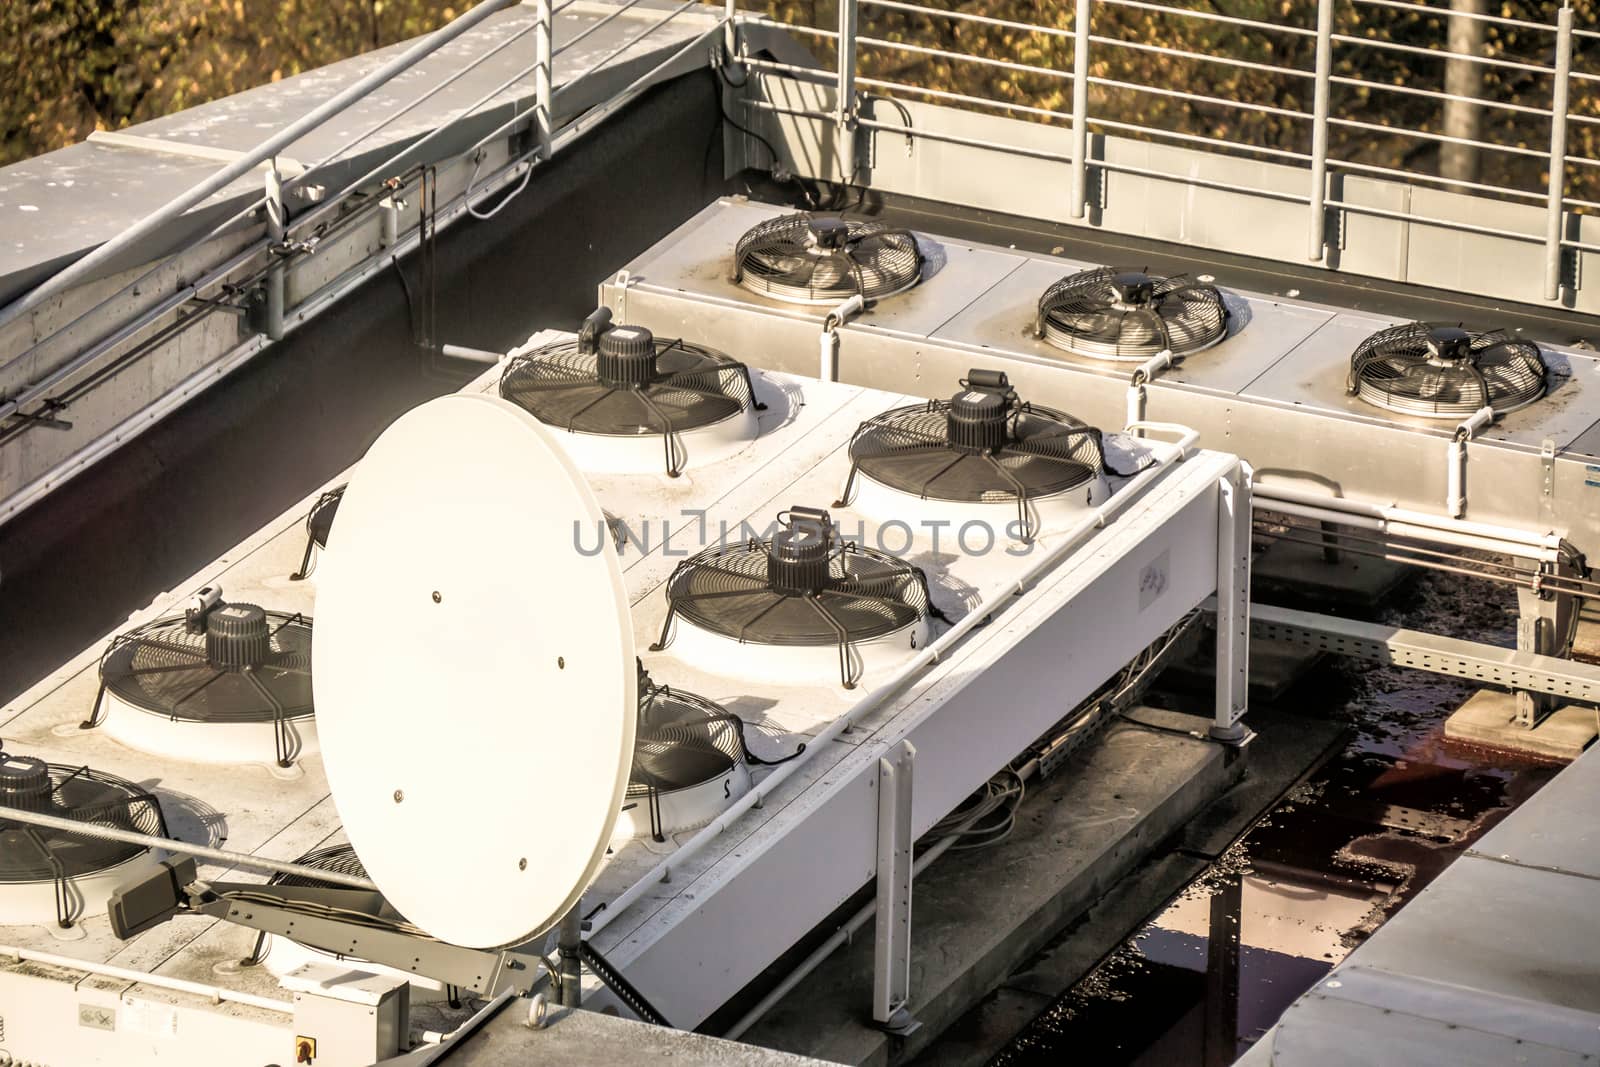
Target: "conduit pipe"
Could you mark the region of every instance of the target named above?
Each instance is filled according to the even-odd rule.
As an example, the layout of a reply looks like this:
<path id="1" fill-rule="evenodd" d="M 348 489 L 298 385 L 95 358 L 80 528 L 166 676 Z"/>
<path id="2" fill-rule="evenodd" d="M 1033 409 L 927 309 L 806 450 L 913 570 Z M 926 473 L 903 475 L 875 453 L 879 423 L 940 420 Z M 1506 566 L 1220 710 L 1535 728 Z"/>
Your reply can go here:
<path id="1" fill-rule="evenodd" d="M 1173 354 L 1170 349 L 1164 349 L 1134 370 L 1130 377 L 1127 398 L 1126 422 L 1130 426 L 1144 421 L 1146 413 L 1147 395 L 1146 385 L 1173 365 Z M 1134 436 L 1143 436 L 1142 431 L 1136 431 Z"/>
<path id="2" fill-rule="evenodd" d="M 819 341 L 819 376 L 823 381 L 836 382 L 838 378 L 839 339 L 837 329 L 851 318 L 863 311 L 865 306 L 864 296 L 857 292 L 829 311 L 824 319 Z"/>
<path id="3" fill-rule="evenodd" d="M 1278 484 L 1257 482 L 1253 488 L 1253 503 L 1257 510 L 1268 510 L 1315 520 L 1381 532 L 1394 537 L 1436 542 L 1554 563 L 1559 559 L 1561 539 L 1556 533 L 1537 534 L 1502 526 L 1453 518 L 1300 490 Z"/>
<path id="4" fill-rule="evenodd" d="M 1492 422 L 1494 418 L 1494 409 L 1486 404 L 1457 426 L 1448 447 L 1447 458 L 1447 491 L 1446 506 L 1451 519 L 1459 519 L 1464 515 L 1466 506 L 1466 470 L 1468 442 Z"/>
<path id="5" fill-rule="evenodd" d="M 162 849 L 177 855 L 189 856 L 247 869 L 299 876 L 343 887 L 375 892 L 380 891 L 376 885 L 368 879 L 290 862 L 223 850 L 48 814 L 0 804 L 0 818 L 67 832 L 75 835 Z"/>
<path id="6" fill-rule="evenodd" d="M 0 956 L 99 975 L 124 981 L 206 997 L 213 1002 L 231 1002 L 292 1016 L 294 1009 L 290 1001 L 270 998 L 88 960 L 12 946 L 0 946 Z"/>
<path id="7" fill-rule="evenodd" d="M 651 891 L 656 884 L 670 882 L 674 868 L 688 862 L 751 809 L 763 805 L 770 795 L 853 726 L 910 685 L 924 670 L 938 663 L 970 630 L 1014 602 L 1012 595 L 1023 591 L 1144 494 L 1170 467 L 1186 458 L 1198 439 L 1197 431 L 1181 425 L 1159 422 L 1143 422 L 1126 426 L 1126 431 L 1144 430 L 1177 435 L 1178 441 L 1164 446 L 1154 462 L 1072 527 L 1014 583 L 991 593 L 901 667 L 882 686 L 819 732 L 799 755 L 782 764 L 746 794 L 617 897 L 592 919 L 589 934 L 591 939 Z"/>

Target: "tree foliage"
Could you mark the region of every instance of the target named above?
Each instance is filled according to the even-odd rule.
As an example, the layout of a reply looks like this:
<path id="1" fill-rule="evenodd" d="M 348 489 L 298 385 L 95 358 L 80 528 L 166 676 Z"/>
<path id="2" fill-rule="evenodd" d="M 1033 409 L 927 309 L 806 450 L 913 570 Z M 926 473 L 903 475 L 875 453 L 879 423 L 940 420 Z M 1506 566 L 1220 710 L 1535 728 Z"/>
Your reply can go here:
<path id="1" fill-rule="evenodd" d="M 1206 138 L 1222 138 L 1265 150 L 1260 158 L 1294 160 L 1274 153 L 1309 154 L 1311 143 L 1312 112 L 1316 6 L 1312 0 L 1159 0 L 1166 5 L 1201 17 L 1108 1 L 1093 6 L 1089 104 L 1090 116 L 1116 123 Z M 858 59 L 861 76 L 1056 112 L 1053 116 L 1018 109 L 1012 116 L 1033 121 L 1069 121 L 1072 83 L 1061 77 L 894 48 L 901 42 L 1058 72 L 1073 71 L 1074 41 L 1050 30 L 1072 31 L 1075 5 L 1069 0 L 917 0 L 921 6 L 1040 26 L 1044 33 L 859 2 L 858 33 L 884 43 L 864 45 Z M 1416 51 L 1445 49 L 1450 18 L 1447 7 L 1403 9 L 1357 0 L 1344 0 L 1336 5 L 1331 104 L 1330 155 L 1349 164 L 1437 173 L 1440 141 L 1391 129 L 1440 134 L 1444 105 L 1404 88 L 1444 89 L 1446 59 Z M 1548 171 L 1550 118 L 1521 109 L 1549 109 L 1554 79 L 1551 74 L 1481 63 L 1481 139 L 1528 152 L 1481 151 L 1481 181 L 1542 195 Z M 1485 58 L 1548 68 L 1554 60 L 1557 0 L 1488 0 L 1486 13 L 1537 24 L 1542 28 L 1486 24 L 1481 51 Z M 837 0 L 769 0 L 768 12 L 783 21 L 822 28 L 837 26 Z M 1600 124 L 1580 121 L 1569 123 L 1569 155 L 1600 160 Z M 1568 166 L 1568 195 L 1600 202 L 1600 168 L 1576 162 Z M 1571 79 L 1570 111 L 1600 120 L 1600 81 Z M 1576 42 L 1573 70 L 1600 74 L 1600 37 L 1582 35 Z M 1577 27 L 1595 31 L 1600 11 L 1598 0 L 1574 0 Z M 1106 132 L 1127 136 L 1150 136 L 1107 124 Z M 873 89 L 886 95 L 917 96 L 913 91 Z M 1227 57 L 1233 64 L 1208 61 L 1195 55 Z M 1232 19 L 1246 19 L 1269 25 L 1241 26 Z M 1184 98 L 1166 91 L 1176 89 L 1205 99 Z"/>
<path id="2" fill-rule="evenodd" d="M 0 164 L 75 142 L 96 129 L 118 129 L 425 32 L 457 14 L 440 0 L 0 0 Z M 1108 0 L 1094 5 L 1090 100 L 1091 114 L 1105 121 L 1199 137 L 1228 139 L 1263 150 L 1263 158 L 1292 160 L 1310 150 L 1312 109 L 1314 0 L 1159 0 L 1209 19 Z M 860 31 L 883 44 L 862 46 L 862 76 L 1019 105 L 1016 118 L 1060 122 L 1071 109 L 1071 82 L 1050 72 L 1072 71 L 1073 41 L 1048 29 L 1072 30 L 1073 0 L 919 0 L 929 13 L 859 2 Z M 1332 107 L 1331 156 L 1350 165 L 1432 171 L 1439 166 L 1439 140 L 1390 130 L 1441 132 L 1443 104 L 1393 87 L 1444 88 L 1446 60 L 1414 50 L 1445 48 L 1450 18 L 1443 6 L 1400 8 L 1371 0 L 1339 0 L 1336 13 Z M 1550 107 L 1553 77 L 1514 66 L 1481 65 L 1481 138 L 1525 151 L 1481 151 L 1480 181 L 1533 193 L 1544 191 L 1550 120 L 1532 110 Z M 1559 0 L 1481 0 L 1486 12 L 1537 25 L 1486 25 L 1481 48 L 1485 58 L 1542 67 L 1553 60 L 1555 18 Z M 1600 159 L 1600 82 L 1572 79 L 1571 110 L 1596 121 L 1571 123 L 1568 149 L 1574 157 Z M 771 14 L 793 23 L 830 29 L 837 23 L 837 0 L 761 0 Z M 1568 167 L 1568 196 L 1600 203 L 1600 167 L 1575 162 Z M 1600 74 L 1600 34 L 1578 39 L 1574 70 Z M 955 19 L 935 13 L 940 8 L 1044 28 L 1033 30 Z M 1600 0 L 1575 0 L 1577 26 L 1595 30 Z M 985 64 L 895 48 L 902 42 L 1000 62 Z M 1229 57 L 1233 64 L 1206 61 L 1195 55 Z M 1269 26 L 1241 26 L 1230 19 L 1249 19 Z"/>
<path id="3" fill-rule="evenodd" d="M 423 33 L 454 17 L 458 10 L 436 0 L 0 0 L 0 165 L 79 141 L 94 129 L 116 129 L 193 106 Z"/>

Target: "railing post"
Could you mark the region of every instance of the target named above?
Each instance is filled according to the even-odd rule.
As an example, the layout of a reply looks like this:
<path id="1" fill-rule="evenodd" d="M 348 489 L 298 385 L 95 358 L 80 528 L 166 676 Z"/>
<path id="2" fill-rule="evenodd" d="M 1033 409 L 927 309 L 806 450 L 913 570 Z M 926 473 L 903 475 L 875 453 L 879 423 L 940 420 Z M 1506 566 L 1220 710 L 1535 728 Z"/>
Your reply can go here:
<path id="1" fill-rule="evenodd" d="M 1240 721 L 1248 708 L 1248 649 L 1250 625 L 1250 583 L 1252 508 L 1250 477 L 1242 463 L 1239 468 L 1219 480 L 1216 591 L 1215 703 L 1211 737 L 1226 743 L 1243 744 L 1250 738 L 1250 730 Z"/>
<path id="2" fill-rule="evenodd" d="M 857 30 L 857 0 L 839 0 L 837 71 L 836 123 L 837 139 L 842 182 L 853 185 L 856 175 L 856 141 L 857 121 L 855 91 L 856 61 L 855 42 Z"/>
<path id="3" fill-rule="evenodd" d="M 738 55 L 737 28 L 736 18 L 737 12 L 737 5 L 736 0 L 725 0 L 724 48 L 728 62 L 735 62 Z"/>
<path id="4" fill-rule="evenodd" d="M 1089 43 L 1092 0 L 1076 0 L 1074 29 L 1073 94 L 1073 157 L 1070 196 L 1070 210 L 1072 219 L 1084 218 L 1087 206 L 1088 100 Z"/>
<path id="5" fill-rule="evenodd" d="M 910 740 L 901 740 L 889 754 L 879 759 L 875 937 L 874 950 L 873 1021 L 888 1032 L 907 1035 L 919 1026 L 907 1008 L 910 995 L 912 892 L 914 872 L 912 822 L 913 775 L 916 750 Z"/>
<path id="6" fill-rule="evenodd" d="M 552 110 L 552 57 L 553 13 L 551 0 L 536 0 L 535 9 L 536 27 L 534 33 L 535 61 L 534 83 L 535 95 L 535 127 L 541 160 L 547 161 L 551 158 L 553 125 Z"/>
<path id="7" fill-rule="evenodd" d="M 1546 268 L 1545 297 L 1554 301 L 1560 297 L 1563 253 L 1562 243 L 1570 77 L 1573 40 L 1573 9 L 1566 0 L 1558 14 L 1554 84 L 1552 99 L 1551 136 L 1547 201 Z"/>
<path id="8" fill-rule="evenodd" d="M 284 335 L 286 268 L 282 247 L 287 234 L 287 212 L 283 192 L 282 175 L 278 168 L 277 159 L 273 156 L 265 172 L 265 194 L 266 232 L 271 260 L 265 281 L 265 333 L 271 341 L 281 340 Z"/>
<path id="9" fill-rule="evenodd" d="M 517 0 L 483 0 L 477 6 L 412 45 L 249 150 L 242 152 L 236 159 L 150 213 L 102 245 L 6 305 L 0 307 L 0 327 L 77 284 L 87 280 L 108 263 L 135 247 L 146 260 L 157 254 L 152 239 L 158 231 L 283 150 L 369 94 L 501 10 L 513 5 Z"/>
<path id="10" fill-rule="evenodd" d="M 1308 260 L 1319 261 L 1326 256 L 1326 216 L 1328 129 L 1330 102 L 1334 0 L 1318 0 L 1311 161 L 1310 220 Z"/>

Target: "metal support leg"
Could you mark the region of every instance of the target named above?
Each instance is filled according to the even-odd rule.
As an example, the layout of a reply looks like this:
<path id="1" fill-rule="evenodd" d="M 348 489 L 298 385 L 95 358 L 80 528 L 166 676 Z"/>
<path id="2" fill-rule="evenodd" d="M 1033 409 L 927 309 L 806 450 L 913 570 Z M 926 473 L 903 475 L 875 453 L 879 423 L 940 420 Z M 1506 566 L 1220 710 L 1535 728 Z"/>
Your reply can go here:
<path id="1" fill-rule="evenodd" d="M 1342 556 L 1338 540 L 1338 528 L 1335 524 L 1324 521 L 1319 524 L 1322 537 L 1322 553 L 1323 561 L 1331 565 L 1340 563 Z"/>
<path id="2" fill-rule="evenodd" d="M 1069 209 L 1071 217 L 1078 220 L 1085 216 L 1088 196 L 1087 188 L 1089 43 L 1092 0 L 1077 0 L 1074 25 L 1073 100 L 1072 122 L 1073 148 Z"/>
<path id="3" fill-rule="evenodd" d="M 857 26 L 857 0 L 840 0 L 839 9 L 836 104 L 836 127 L 841 179 L 846 184 L 855 184 L 857 163 L 856 141 L 858 129 L 855 81 L 856 74 L 855 45 Z"/>
<path id="4" fill-rule="evenodd" d="M 1328 134 L 1331 83 L 1334 0 L 1318 0 L 1315 75 L 1312 126 L 1312 145 L 1308 260 L 1321 261 L 1326 255 L 1326 217 Z"/>
<path id="5" fill-rule="evenodd" d="M 903 739 L 890 755 L 879 760 L 878 834 L 873 1005 L 873 1021 L 883 1029 L 903 1036 L 920 1026 L 907 1009 L 910 990 L 911 918 L 913 869 L 911 817 L 915 747 Z"/>
<path id="6" fill-rule="evenodd" d="M 553 13 L 551 0 L 536 0 L 534 41 L 535 55 L 534 88 L 535 104 L 534 127 L 539 147 L 539 159 L 548 162 L 552 153 L 552 55 Z"/>
<path id="7" fill-rule="evenodd" d="M 582 918 L 580 906 L 575 905 L 561 920 L 558 935 L 558 965 L 561 981 L 560 1000 L 563 1007 L 577 1008 L 581 1006 L 581 940 Z"/>
<path id="8" fill-rule="evenodd" d="M 1217 573 L 1216 680 L 1214 722 L 1210 731 L 1213 738 L 1232 744 L 1243 744 L 1250 736 L 1249 728 L 1240 722 L 1247 709 L 1248 685 L 1248 648 L 1250 624 L 1251 504 L 1248 476 L 1242 468 L 1219 481 Z"/>
<path id="9" fill-rule="evenodd" d="M 265 173 L 265 200 L 267 237 L 273 250 L 269 254 L 273 257 L 265 282 L 265 322 L 264 331 L 271 341 L 281 340 L 284 335 L 286 265 L 278 249 L 284 244 L 287 231 L 287 215 L 282 186 L 282 177 L 274 157 Z"/>
<path id="10" fill-rule="evenodd" d="M 1564 609 L 1571 598 L 1539 593 L 1530 589 L 1519 588 L 1517 592 L 1518 616 L 1516 635 L 1518 651 L 1553 656 L 1563 656 L 1566 650 L 1558 647 L 1558 622 L 1571 620 Z M 1516 721 L 1518 726 L 1530 729 L 1555 705 L 1555 699 L 1547 695 L 1521 690 L 1516 690 Z M 1530 561 L 1518 561 L 1526 567 Z"/>
<path id="11" fill-rule="evenodd" d="M 1550 301 L 1560 298 L 1564 252 L 1562 241 L 1564 218 L 1564 201 L 1570 78 L 1573 44 L 1573 10 L 1568 0 L 1558 12 L 1555 65 L 1553 75 L 1552 120 L 1547 194 L 1546 272 L 1545 295 Z"/>

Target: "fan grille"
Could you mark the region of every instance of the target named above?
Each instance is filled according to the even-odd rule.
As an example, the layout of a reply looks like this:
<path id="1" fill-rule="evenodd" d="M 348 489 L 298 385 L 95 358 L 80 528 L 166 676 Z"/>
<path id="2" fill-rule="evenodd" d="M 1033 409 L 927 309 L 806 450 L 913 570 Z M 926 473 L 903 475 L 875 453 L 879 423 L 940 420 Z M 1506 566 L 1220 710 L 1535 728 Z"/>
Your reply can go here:
<path id="1" fill-rule="evenodd" d="M 1053 284 L 1039 299 L 1034 333 L 1062 350 L 1094 358 L 1125 361 L 1144 361 L 1167 349 L 1176 355 L 1192 354 L 1219 342 L 1226 333 L 1227 308 L 1220 290 L 1211 285 L 1195 282 L 1183 275 L 1161 278 L 1109 268 L 1100 268 L 1071 275 Z"/>
<path id="2" fill-rule="evenodd" d="M 1381 330 L 1365 339 L 1352 356 L 1346 391 L 1380 408 L 1402 414 L 1428 418 L 1463 419 L 1487 405 L 1498 415 L 1519 409 L 1541 398 L 1547 390 L 1548 370 L 1537 344 L 1512 337 L 1503 331 L 1470 333 L 1438 323 L 1414 323 Z M 1459 357 L 1441 356 L 1438 350 L 1457 338 L 1462 342 Z"/>
<path id="3" fill-rule="evenodd" d="M 323 493 L 310 511 L 307 520 L 307 532 L 310 540 L 320 548 L 326 548 L 336 514 L 347 486 L 342 484 Z"/>
<path id="4" fill-rule="evenodd" d="M 919 497 L 960 502 L 1003 502 L 1062 493 L 1095 481 L 1102 469 L 1101 432 L 1057 410 L 1022 404 L 1010 418 L 1005 442 L 993 450 L 964 450 L 950 444 L 948 429 L 950 401 L 931 402 L 894 409 L 862 423 L 851 440 L 849 454 L 858 471 L 879 483 Z"/>
<path id="5" fill-rule="evenodd" d="M 336 874 L 365 879 L 368 873 L 351 845 L 347 843 L 325 847 L 308 853 L 295 860 L 298 866 L 310 867 Z M 343 888 L 336 883 L 327 882 L 304 875 L 277 873 L 270 880 L 270 884 L 288 887 L 311 888 Z"/>
<path id="6" fill-rule="evenodd" d="M 912 288 L 921 278 L 924 260 L 916 238 L 910 231 L 879 222 L 795 213 L 764 221 L 747 231 L 736 244 L 732 279 L 755 293 L 789 302 L 806 304 L 835 303 L 857 293 L 867 300 L 878 300 Z M 842 223 L 844 234 L 834 236 Z"/>
<path id="7" fill-rule="evenodd" d="M 126 703 L 179 721 L 221 723 L 265 723 L 312 716 L 311 656 L 312 624 L 300 615 L 266 611 L 271 630 L 267 653 L 261 665 L 251 670 L 230 669 L 208 659 L 206 635 L 189 633 L 181 616 L 162 618 L 116 637 L 100 662 L 102 686 Z"/>
<path id="8" fill-rule="evenodd" d="M 746 759 L 739 720 L 710 700 L 670 688 L 647 685 L 641 691 L 634 760 L 628 790 L 630 800 L 645 796 L 652 790 L 669 792 L 694 786 L 720 778 Z"/>
<path id="9" fill-rule="evenodd" d="M 0 818 L 0 884 L 24 884 L 83 876 L 114 867 L 147 851 L 142 845 L 89 838 L 75 833 L 13 822 Z M 80 767 L 45 764 L 50 783 L 47 802 L 29 805 L 43 812 L 81 822 L 159 837 L 168 836 L 159 801 L 152 793 L 125 779 Z"/>
<path id="10" fill-rule="evenodd" d="M 559 342 L 513 360 L 500 380 L 499 395 L 518 404 L 546 424 L 571 431 L 610 436 L 634 436 L 686 431 L 714 424 L 739 414 L 754 403 L 748 368 L 721 353 L 688 342 L 655 340 L 656 366 L 648 381 L 638 388 L 601 381 L 598 354 L 581 350 L 579 342 Z"/>
<path id="11" fill-rule="evenodd" d="M 787 593 L 773 589 L 769 579 L 770 541 L 754 540 L 739 548 L 710 548 L 679 564 L 667 584 L 671 608 L 703 629 L 745 642 L 773 645 L 833 645 L 843 640 L 860 641 L 887 635 L 917 622 L 927 614 L 929 602 L 925 576 L 921 570 L 886 553 L 852 544 L 843 545 L 829 560 L 826 587 L 813 594 Z"/>

